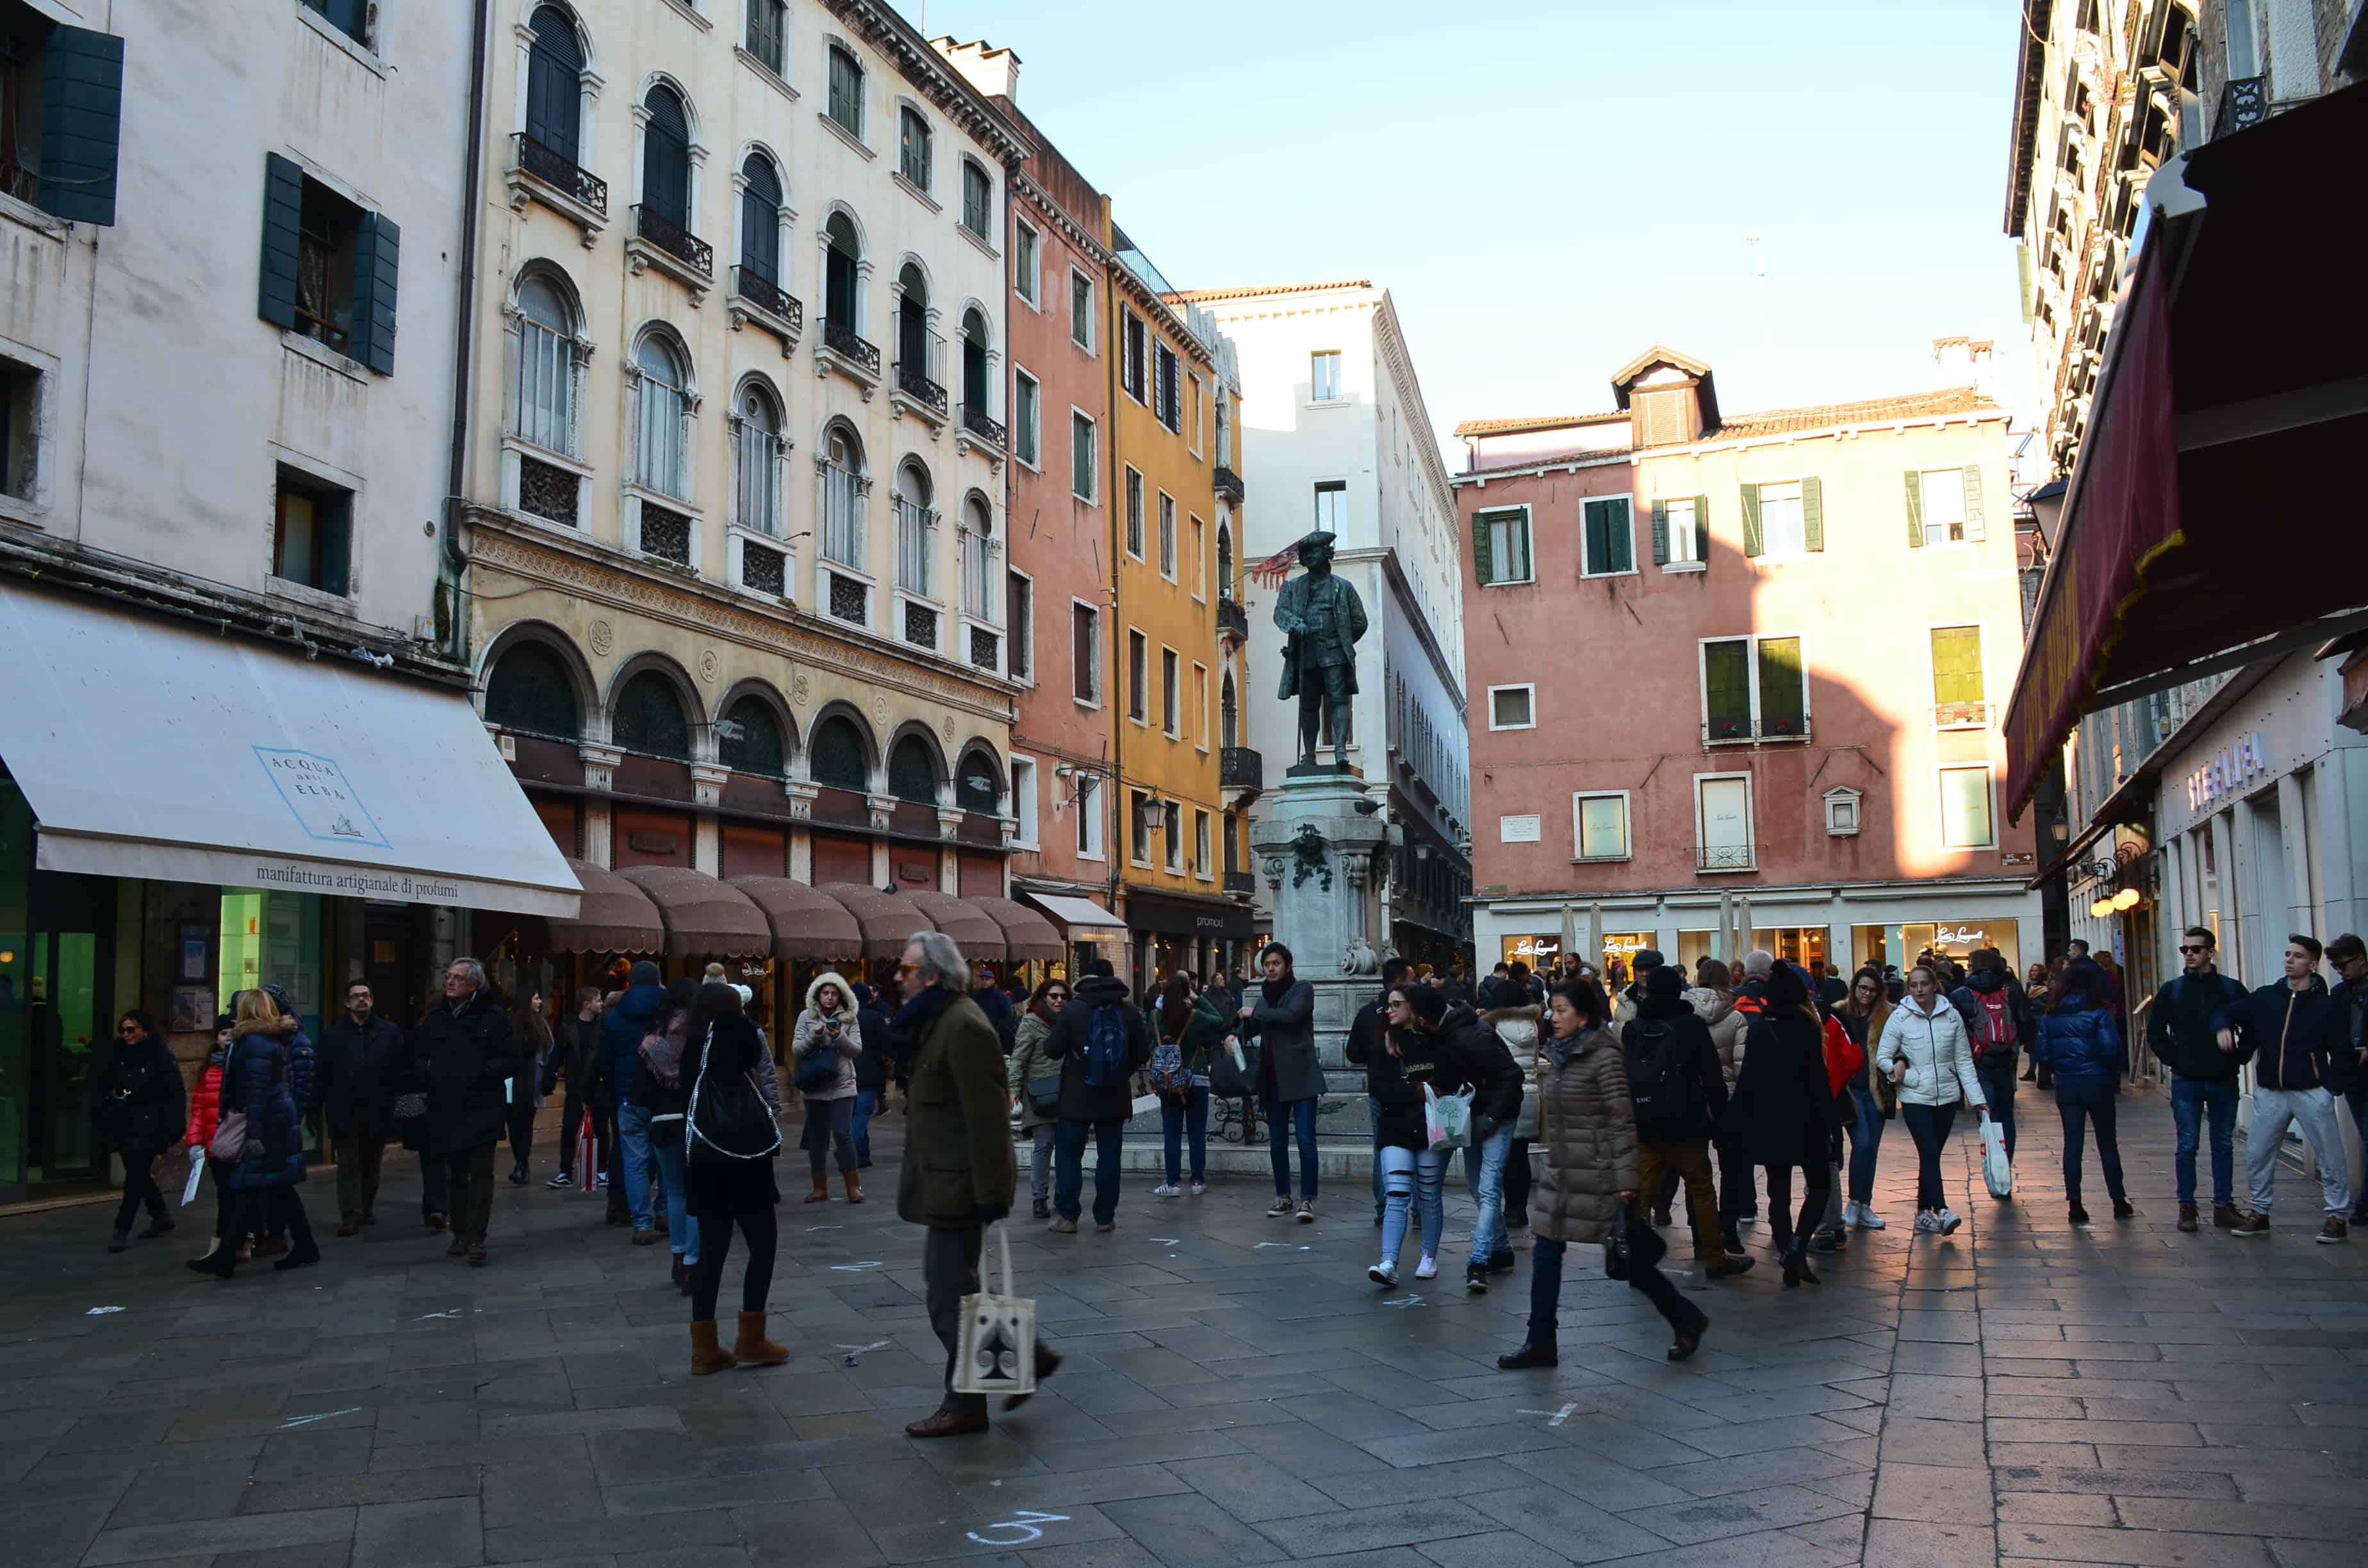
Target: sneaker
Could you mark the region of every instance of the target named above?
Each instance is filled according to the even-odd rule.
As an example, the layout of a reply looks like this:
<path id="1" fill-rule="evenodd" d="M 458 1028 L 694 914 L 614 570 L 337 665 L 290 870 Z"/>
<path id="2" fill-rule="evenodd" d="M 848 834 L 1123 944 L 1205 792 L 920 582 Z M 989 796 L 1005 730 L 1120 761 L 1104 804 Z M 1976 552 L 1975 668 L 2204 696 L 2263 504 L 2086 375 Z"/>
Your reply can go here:
<path id="1" fill-rule="evenodd" d="M 2245 1214 L 2231 1229 L 2233 1234 L 2242 1237 L 2269 1236 L 2271 1229 L 2270 1217 L 2265 1211 Z"/>
<path id="2" fill-rule="evenodd" d="M 1189 1184 L 1190 1196 L 1198 1197 L 1204 1196 L 1207 1189 L 1205 1182 L 1199 1180 L 1195 1180 Z"/>
<path id="3" fill-rule="evenodd" d="M 1313 1224 L 1316 1219 L 1315 1205 L 1314 1199 L 1303 1199 L 1297 1207 L 1297 1222 L 1304 1224 Z"/>
<path id="4" fill-rule="evenodd" d="M 1486 1271 L 1481 1265 L 1468 1265 L 1466 1275 L 1466 1288 L 1468 1293 L 1476 1295 L 1486 1294 L 1488 1288 Z"/>
<path id="5" fill-rule="evenodd" d="M 120 1254 L 128 1250 L 130 1239 L 130 1232 L 119 1230 L 112 1233 L 105 1250 L 110 1254 Z"/>
<path id="6" fill-rule="evenodd" d="M 1172 1183 L 1163 1183 L 1153 1189 L 1152 1196 L 1156 1198 L 1170 1199 L 1182 1196 L 1182 1189 Z"/>
<path id="7" fill-rule="evenodd" d="M 1843 1207 L 1840 1223 L 1847 1228 L 1856 1226 L 1858 1221 L 1859 1205 L 1855 1200 L 1847 1200 Z"/>
<path id="8" fill-rule="evenodd" d="M 1368 1277 L 1372 1282 L 1384 1288 L 1395 1288 L 1398 1282 L 1398 1274 L 1395 1263 L 1385 1260 L 1369 1267 Z"/>
<path id="9" fill-rule="evenodd" d="M 1858 1226 L 1862 1229 L 1880 1231 L 1886 1228 L 1886 1221 L 1869 1205 L 1861 1203 L 1858 1207 Z"/>
<path id="10" fill-rule="evenodd" d="M 2112 1203 L 2112 1212 L 2117 1220 L 2125 1221 L 2134 1218 L 2136 1212 L 2134 1206 L 2125 1199 L 2115 1199 Z"/>
<path id="11" fill-rule="evenodd" d="M 1509 1249 L 1494 1254 L 1487 1259 L 1486 1268 L 1490 1274 L 1511 1272 L 1518 1267 L 1516 1255 Z"/>
<path id="12" fill-rule="evenodd" d="M 2348 1238 L 2348 1227 L 2345 1219 L 2336 1216 L 2328 1216 L 2316 1240 L 2319 1244 L 2333 1244 L 2344 1243 Z"/>
<path id="13" fill-rule="evenodd" d="M 1288 1196 L 1282 1196 L 1278 1198 L 1266 1212 L 1268 1218 L 1289 1217 L 1293 1211 L 1293 1202 Z"/>
<path id="14" fill-rule="evenodd" d="M 2197 1233 L 2200 1228 L 2198 1208 L 2192 1201 L 2180 1204 L 2177 1229 L 2183 1233 Z"/>
<path id="15" fill-rule="evenodd" d="M 547 1189 L 565 1189 L 573 1186 L 571 1175 L 564 1169 L 544 1184 Z"/>
<path id="16" fill-rule="evenodd" d="M 1063 1234 L 1075 1234 L 1077 1231 L 1077 1222 L 1073 1219 L 1056 1215 L 1050 1222 L 1047 1229 L 1051 1233 Z"/>
<path id="17" fill-rule="evenodd" d="M 1953 1234 L 1962 1225 L 1962 1219 L 1944 1207 L 1937 1215 L 1939 1232 L 1942 1234 Z"/>
<path id="18" fill-rule="evenodd" d="M 2216 1229 L 2233 1232 L 2240 1228 L 2244 1216 L 2233 1204 L 2214 1204 L 2213 1210 L 2213 1223 Z"/>
<path id="19" fill-rule="evenodd" d="M 1735 1256 L 1729 1255 L 1716 1261 L 1704 1263 L 1703 1269 L 1704 1278 L 1714 1280 L 1736 1277 L 1750 1271 L 1757 1260 L 1746 1256 Z"/>
<path id="20" fill-rule="evenodd" d="M 2080 1203 L 2074 1201 L 2069 1206 L 2069 1222 L 2075 1227 L 2085 1228 L 2090 1226 L 2091 1221 L 2088 1212 Z"/>
<path id="21" fill-rule="evenodd" d="M 595 1190 L 605 1190 L 609 1185 L 609 1176 L 604 1172 L 596 1176 L 594 1186 Z"/>
<path id="22" fill-rule="evenodd" d="M 1938 1233 L 1941 1229 L 1939 1210 L 1918 1210 L 1914 1222 L 1914 1230 L 1920 1233 Z"/>
<path id="23" fill-rule="evenodd" d="M 1738 1217 L 1738 1224 L 1745 1226 L 1755 1226 L 1759 1217 L 1759 1210 L 1752 1208 L 1742 1210 Z"/>
<path id="24" fill-rule="evenodd" d="M 1435 1278 L 1438 1271 L 1435 1257 L 1426 1255 L 1420 1258 L 1416 1272 L 1416 1278 L 1423 1280 Z"/>

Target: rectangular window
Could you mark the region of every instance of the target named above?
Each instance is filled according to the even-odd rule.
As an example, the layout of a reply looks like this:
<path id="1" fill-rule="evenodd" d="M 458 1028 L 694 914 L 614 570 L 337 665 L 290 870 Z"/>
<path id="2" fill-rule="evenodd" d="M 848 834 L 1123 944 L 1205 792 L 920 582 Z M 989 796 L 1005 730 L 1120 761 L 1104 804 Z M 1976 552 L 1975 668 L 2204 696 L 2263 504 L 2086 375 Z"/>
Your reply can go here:
<path id="1" fill-rule="evenodd" d="M 1172 432 L 1180 433 L 1182 428 L 1178 360 L 1175 351 L 1164 342 L 1155 344 L 1155 406 L 1160 422 Z"/>
<path id="2" fill-rule="evenodd" d="M 1756 870 L 1756 845 L 1753 835 L 1750 781 L 1748 776 L 1696 776 L 1696 794 L 1698 870 L 1707 872 Z"/>
<path id="3" fill-rule="evenodd" d="M 1987 766 L 1940 768 L 1941 830 L 1941 846 L 1950 849 L 1986 849 L 1997 846 L 1993 827 L 1990 772 Z"/>
<path id="4" fill-rule="evenodd" d="M 1141 631 L 1130 630 L 1128 633 L 1128 715 L 1137 723 L 1147 723 L 1148 652 L 1147 640 Z"/>
<path id="5" fill-rule="evenodd" d="M 1138 403 L 1148 403 L 1146 380 L 1148 372 L 1147 339 L 1145 323 L 1129 309 L 1122 312 L 1122 348 L 1121 384 L 1124 391 Z"/>
<path id="6" fill-rule="evenodd" d="M 1629 800 L 1625 793 L 1574 794 L 1574 830 L 1577 858 L 1585 860 L 1620 860 L 1631 858 L 1628 815 Z"/>
<path id="7" fill-rule="evenodd" d="M 1474 516 L 1474 538 L 1476 581 L 1483 586 L 1499 584 L 1531 582 L 1530 510 L 1524 506 L 1478 512 Z"/>
<path id="8" fill-rule="evenodd" d="M 39 474 L 41 427 L 40 408 L 43 377 L 41 370 L 15 359 L 0 358 L 0 494 L 27 502 L 34 500 Z"/>
<path id="9" fill-rule="evenodd" d="M 1634 573 L 1634 524 L 1631 500 L 1624 496 L 1589 498 L 1582 502 L 1584 564 L 1583 575 L 1597 576 Z"/>
<path id="10" fill-rule="evenodd" d="M 1073 697 L 1080 702 L 1097 705 L 1100 699 L 1099 678 L 1099 613 L 1093 607 L 1081 603 L 1073 605 Z"/>
<path id="11" fill-rule="evenodd" d="M 1344 534 L 1347 525 L 1347 484 L 1345 481 L 1316 482 L 1314 487 L 1314 528 L 1337 534 Z"/>
<path id="12" fill-rule="evenodd" d="M 1009 758 L 1011 787 L 1011 810 L 1017 824 L 1013 841 L 1016 847 L 1038 848 L 1040 843 L 1036 764 L 1032 759 L 1015 755 Z"/>
<path id="13" fill-rule="evenodd" d="M 1195 828 L 1192 864 L 1195 874 L 1203 879 L 1211 878 L 1212 838 L 1211 819 L 1207 812 L 1196 809 L 1194 814 Z"/>
<path id="14" fill-rule="evenodd" d="M 308 178 L 303 181 L 296 255 L 295 331 L 342 353 L 350 351 L 355 302 L 356 247 L 362 212 L 324 186 Z"/>
<path id="15" fill-rule="evenodd" d="M 900 114 L 899 172 L 910 184 L 926 192 L 931 187 L 931 148 L 932 133 L 925 119 L 916 110 L 907 108 Z"/>
<path id="16" fill-rule="evenodd" d="M 992 190 L 990 179 L 983 167 L 974 162 L 965 159 L 962 163 L 962 225 L 975 237 L 991 243 L 992 215 Z"/>
<path id="17" fill-rule="evenodd" d="M 1205 420 L 1202 381 L 1197 373 L 1190 373 L 1187 378 L 1189 411 L 1191 423 L 1190 447 L 1196 457 L 1201 455 L 1204 449 Z"/>
<path id="18" fill-rule="evenodd" d="M 1803 486 L 1799 481 L 1757 486 L 1763 556 L 1775 557 L 1796 556 L 1805 552 L 1806 543 L 1804 522 Z"/>
<path id="19" fill-rule="evenodd" d="M 1656 558 L 1667 566 L 1707 563 L 1707 506 L 1703 497 L 1683 497 L 1657 501 L 1656 544 L 1660 546 Z"/>
<path id="20" fill-rule="evenodd" d="M 1795 635 L 1713 640 L 1702 643 L 1704 738 L 1709 743 L 1801 739 L 1808 733 L 1808 714 L 1801 639 Z"/>
<path id="21" fill-rule="evenodd" d="M 1081 858 L 1099 860 L 1104 858 L 1104 821 L 1099 803 L 1099 780 L 1090 775 L 1078 775 L 1073 810 L 1076 812 L 1075 839 L 1076 851 Z"/>
<path id="22" fill-rule="evenodd" d="M 1702 654 L 1705 720 L 1709 740 L 1747 740 L 1751 738 L 1750 647 L 1749 639 L 1736 639 L 1703 643 Z"/>
<path id="23" fill-rule="evenodd" d="M 282 466 L 279 471 L 276 490 L 272 574 L 279 579 L 338 596 L 347 594 L 352 528 L 352 493 Z"/>
<path id="24" fill-rule="evenodd" d="M 1757 711 L 1762 739 L 1795 738 L 1805 733 L 1805 687 L 1799 637 L 1771 637 L 1758 639 L 1758 672 Z"/>
<path id="25" fill-rule="evenodd" d="M 829 119 L 860 140 L 863 134 L 862 92 L 863 74 L 854 56 L 846 50 L 833 46 L 828 51 L 827 71 L 827 114 Z"/>
<path id="26" fill-rule="evenodd" d="M 785 74 L 785 41 L 787 29 L 784 0 L 748 0 L 746 51 L 778 77 Z"/>
<path id="27" fill-rule="evenodd" d="M 1516 730 L 1535 728 L 1534 685 L 1525 684 L 1489 687 L 1490 730 Z"/>
<path id="28" fill-rule="evenodd" d="M 1164 733 L 1173 739 L 1181 734 L 1180 692 L 1180 661 L 1178 653 L 1173 649 L 1163 649 L 1161 653 L 1162 726 Z"/>
<path id="29" fill-rule="evenodd" d="M 1196 662 L 1193 666 L 1193 701 L 1192 730 L 1197 746 L 1205 752 L 1209 746 L 1209 672 L 1208 667 Z"/>
<path id="30" fill-rule="evenodd" d="M 1341 380 L 1341 356 L 1338 350 L 1315 352 L 1311 354 L 1311 401 L 1319 402 L 1338 401 L 1343 397 Z"/>
<path id="31" fill-rule="evenodd" d="M 1964 541 L 1966 516 L 1964 470 L 1952 468 L 1934 471 L 1924 471 L 1918 475 L 1924 542 L 1929 546 Z"/>
<path id="32" fill-rule="evenodd" d="M 1036 230 L 1023 222 L 1015 224 L 1015 289 L 1019 297 L 1032 307 L 1041 307 L 1041 280 L 1040 237 Z"/>
<path id="33" fill-rule="evenodd" d="M 1160 811 L 1165 869 L 1171 873 L 1181 873 L 1183 847 L 1181 842 L 1181 808 L 1177 802 L 1164 802 Z"/>
<path id="34" fill-rule="evenodd" d="M 1124 485 L 1125 494 L 1124 548 L 1129 556 L 1139 561 L 1145 557 L 1144 493 L 1142 474 L 1131 467 L 1126 470 Z"/>
<path id="35" fill-rule="evenodd" d="M 1201 518 L 1194 515 L 1190 521 L 1190 543 L 1192 569 L 1193 595 L 1196 599 L 1205 600 L 1207 590 L 1207 556 L 1205 543 L 1205 527 Z"/>
<path id="36" fill-rule="evenodd" d="M 1171 582 L 1177 579 L 1177 534 L 1174 499 L 1163 492 L 1158 498 L 1158 528 L 1159 569 L 1162 576 Z"/>
<path id="37" fill-rule="evenodd" d="M 1014 454 L 1019 460 L 1033 469 L 1041 466 L 1041 387 L 1036 380 L 1024 371 L 1015 371 L 1012 435 Z"/>
<path id="38" fill-rule="evenodd" d="M 1019 572 L 1007 572 L 1006 625 L 1008 640 L 1006 666 L 1011 678 L 1024 683 L 1033 680 L 1032 643 L 1033 586 L 1031 580 Z"/>
<path id="39" fill-rule="evenodd" d="M 1148 799 L 1143 791 L 1130 790 L 1129 795 L 1129 844 L 1130 858 L 1133 863 L 1147 867 L 1151 862 L 1149 844 L 1152 824 L 1152 817 Z"/>
<path id="40" fill-rule="evenodd" d="M 1070 305 L 1070 328 L 1073 343 L 1090 353 L 1094 349 L 1096 340 L 1094 331 L 1095 314 L 1093 284 L 1085 275 L 1073 269 L 1071 273 Z"/>
<path id="41" fill-rule="evenodd" d="M 1097 499 L 1096 478 L 1098 472 L 1098 460 L 1095 425 L 1086 415 L 1073 412 L 1072 435 L 1072 475 L 1073 495 L 1089 502 Z"/>
<path id="42" fill-rule="evenodd" d="M 1932 629 L 1930 639 L 1936 725 L 1943 728 L 1981 726 L 1987 718 L 1980 629 L 1977 625 Z"/>

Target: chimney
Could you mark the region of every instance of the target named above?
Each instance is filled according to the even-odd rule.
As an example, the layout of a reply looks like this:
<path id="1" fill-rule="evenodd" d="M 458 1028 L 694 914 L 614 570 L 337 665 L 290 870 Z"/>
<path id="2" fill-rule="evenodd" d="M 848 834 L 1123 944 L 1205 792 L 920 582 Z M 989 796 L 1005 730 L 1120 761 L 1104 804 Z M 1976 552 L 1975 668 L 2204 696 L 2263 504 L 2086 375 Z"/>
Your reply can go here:
<path id="1" fill-rule="evenodd" d="M 931 40 L 931 46 L 979 92 L 990 97 L 1002 97 L 1016 105 L 1017 84 L 1022 61 L 1010 49 L 993 47 L 983 39 L 967 43 L 957 42 L 950 34 Z"/>
<path id="2" fill-rule="evenodd" d="M 1992 396 L 1995 375 L 1995 341 L 1959 335 L 1934 338 L 1931 348 L 1936 367 L 1936 388 L 1974 387 L 1985 397 Z"/>

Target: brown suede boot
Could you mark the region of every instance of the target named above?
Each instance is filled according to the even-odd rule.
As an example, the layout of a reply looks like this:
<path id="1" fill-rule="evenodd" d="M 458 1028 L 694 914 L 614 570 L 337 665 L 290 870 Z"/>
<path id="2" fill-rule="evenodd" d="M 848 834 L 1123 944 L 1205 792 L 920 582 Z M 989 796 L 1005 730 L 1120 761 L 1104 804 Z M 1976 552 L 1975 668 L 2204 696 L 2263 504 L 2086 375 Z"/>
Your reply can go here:
<path id="1" fill-rule="evenodd" d="M 848 1203 L 859 1204 L 864 1201 L 864 1196 L 856 1171 L 848 1171 L 843 1174 Z"/>
<path id="2" fill-rule="evenodd" d="M 733 1368 L 736 1363 L 734 1353 L 720 1346 L 716 1321 L 694 1321 L 690 1325 L 692 1375 L 703 1375 Z"/>
<path id="3" fill-rule="evenodd" d="M 826 1176 L 823 1174 L 815 1174 L 813 1178 L 813 1189 L 803 1201 L 810 1204 L 827 1201 L 829 1198 Z"/>
<path id="4" fill-rule="evenodd" d="M 778 1366 L 790 1360 L 790 1351 L 766 1337 L 767 1313 L 745 1312 L 738 1312 L 738 1333 L 731 1353 L 739 1364 L 752 1366 Z"/>

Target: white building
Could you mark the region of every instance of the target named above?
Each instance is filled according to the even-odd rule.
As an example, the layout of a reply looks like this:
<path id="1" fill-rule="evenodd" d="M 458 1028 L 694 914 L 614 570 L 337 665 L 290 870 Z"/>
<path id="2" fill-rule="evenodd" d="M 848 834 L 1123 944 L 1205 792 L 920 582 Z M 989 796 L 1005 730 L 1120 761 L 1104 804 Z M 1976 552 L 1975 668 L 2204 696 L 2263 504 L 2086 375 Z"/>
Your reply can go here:
<path id="1" fill-rule="evenodd" d="M 1360 648 L 1349 759 L 1377 795 L 1384 786 L 1393 824 L 1403 830 L 1388 901 L 1397 950 L 1442 966 L 1470 940 L 1469 806 L 1458 511 L 1388 290 L 1360 282 L 1200 290 L 1180 297 L 1209 312 L 1237 346 L 1243 391 L 1240 440 L 1251 489 L 1241 510 L 1239 548 L 1254 565 L 1316 528 L 1338 535 L 1335 570 L 1357 587 L 1372 623 Z M 1297 702 L 1278 698 L 1279 681 L 1258 679 L 1247 696 L 1247 733 L 1275 776 L 1298 757 Z M 1280 642 L 1271 626 L 1271 590 L 1250 587 L 1249 635 Z"/>

